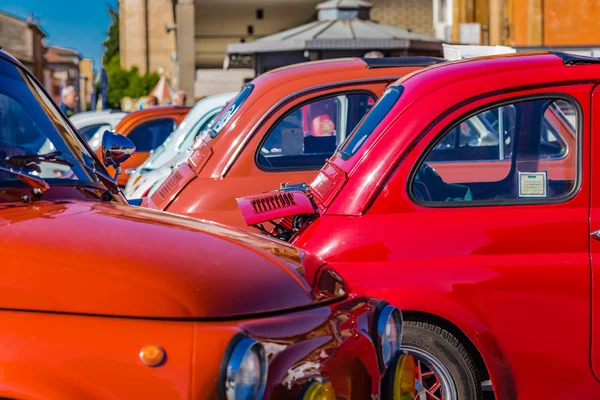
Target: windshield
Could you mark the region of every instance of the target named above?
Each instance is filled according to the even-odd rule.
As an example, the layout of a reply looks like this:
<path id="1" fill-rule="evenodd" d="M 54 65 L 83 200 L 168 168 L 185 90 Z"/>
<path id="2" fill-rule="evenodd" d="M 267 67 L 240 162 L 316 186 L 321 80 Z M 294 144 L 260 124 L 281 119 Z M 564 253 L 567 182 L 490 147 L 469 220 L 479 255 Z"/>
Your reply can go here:
<path id="1" fill-rule="evenodd" d="M 94 160 L 82 144 L 78 136 L 65 121 L 52 102 L 43 92 L 35 82 L 18 67 L 0 56 L 0 167 L 11 168 L 30 175 L 45 179 L 51 184 L 76 180 L 95 181 L 84 165 L 93 168 Z M 0 187 L 13 186 L 19 180 L 17 176 L 6 171 L 0 171 Z M 44 155 L 48 157 L 35 157 Z"/>
<path id="2" fill-rule="evenodd" d="M 254 86 L 252 84 L 248 84 L 243 88 L 233 101 L 227 104 L 227 105 L 216 118 L 214 123 L 211 127 L 209 133 L 212 138 L 214 138 L 218 135 L 239 109 L 245 101 L 249 96 L 252 91 Z"/>
<path id="3" fill-rule="evenodd" d="M 195 125 L 186 132 L 185 136 L 179 138 L 176 144 L 175 149 L 176 151 L 180 151 L 185 150 L 191 146 L 196 138 L 203 132 L 207 130 L 211 125 L 223 107 L 214 108 L 214 109 L 204 114 L 203 117 L 197 120 Z"/>
<path id="4" fill-rule="evenodd" d="M 200 101 L 190 112 L 184 120 L 171 134 L 163 144 L 153 151 L 141 168 L 146 169 L 158 168 L 167 162 L 179 152 L 184 151 L 191 147 L 196 137 L 203 131 L 207 129 L 209 125 L 217 115 L 221 111 L 222 107 L 213 108 L 207 111 L 207 106 Z"/>
<path id="5" fill-rule="evenodd" d="M 405 89 L 401 86 L 390 86 L 367 115 L 363 119 L 351 134 L 341 148 L 340 155 L 342 159 L 347 159 L 354 155 L 396 103 Z"/>

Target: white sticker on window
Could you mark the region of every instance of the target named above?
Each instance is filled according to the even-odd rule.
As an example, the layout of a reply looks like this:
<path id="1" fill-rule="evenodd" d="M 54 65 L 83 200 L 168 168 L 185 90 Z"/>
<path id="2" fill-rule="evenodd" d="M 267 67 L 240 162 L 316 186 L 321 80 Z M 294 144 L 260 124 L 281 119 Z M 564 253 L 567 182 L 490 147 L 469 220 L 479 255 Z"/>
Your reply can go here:
<path id="1" fill-rule="evenodd" d="M 281 151 L 282 155 L 303 155 L 304 137 L 304 131 L 300 128 L 282 128 L 281 131 Z"/>
<path id="2" fill-rule="evenodd" d="M 519 197 L 526 198 L 540 198 L 547 197 L 547 171 L 537 172 L 522 172 L 520 171 L 518 176 L 519 182 Z"/>

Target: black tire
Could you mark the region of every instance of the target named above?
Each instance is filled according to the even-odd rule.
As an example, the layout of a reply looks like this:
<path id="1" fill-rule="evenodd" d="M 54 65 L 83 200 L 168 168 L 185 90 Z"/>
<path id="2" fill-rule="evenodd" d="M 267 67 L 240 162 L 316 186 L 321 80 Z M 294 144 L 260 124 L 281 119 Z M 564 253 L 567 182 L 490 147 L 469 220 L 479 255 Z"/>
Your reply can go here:
<path id="1" fill-rule="evenodd" d="M 412 347 L 425 352 L 437 359 L 447 370 L 455 386 L 458 400 L 483 400 L 480 376 L 473 359 L 466 349 L 456 337 L 446 330 L 426 320 L 412 320 L 404 320 L 404 332 L 402 345 Z"/>

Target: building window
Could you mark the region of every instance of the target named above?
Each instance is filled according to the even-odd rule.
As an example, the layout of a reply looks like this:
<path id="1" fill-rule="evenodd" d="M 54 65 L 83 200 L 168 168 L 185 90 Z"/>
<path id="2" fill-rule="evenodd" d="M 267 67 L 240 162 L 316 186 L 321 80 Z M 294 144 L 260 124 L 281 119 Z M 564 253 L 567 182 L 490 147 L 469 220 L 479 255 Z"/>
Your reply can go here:
<path id="1" fill-rule="evenodd" d="M 264 18 L 264 10 L 262 9 L 257 9 L 256 12 L 256 19 L 259 20 L 263 20 Z"/>

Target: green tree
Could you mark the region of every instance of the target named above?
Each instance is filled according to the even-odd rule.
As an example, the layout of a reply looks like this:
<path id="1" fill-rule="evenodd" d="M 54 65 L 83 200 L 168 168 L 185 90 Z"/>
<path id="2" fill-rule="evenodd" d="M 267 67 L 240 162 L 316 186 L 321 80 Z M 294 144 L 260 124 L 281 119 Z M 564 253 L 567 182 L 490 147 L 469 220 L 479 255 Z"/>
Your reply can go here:
<path id="1" fill-rule="evenodd" d="M 160 79 L 159 74 L 152 72 L 143 75 L 139 73 L 138 67 L 134 67 L 128 70 L 122 68 L 120 63 L 119 40 L 119 18 L 118 9 L 108 8 L 111 19 L 111 24 L 108 31 L 108 37 L 103 43 L 105 50 L 102 63 L 107 73 L 108 82 L 107 95 L 107 104 L 109 108 L 120 108 L 121 101 L 123 97 L 128 96 L 135 99 L 148 95 Z"/>
<path id="2" fill-rule="evenodd" d="M 108 10 L 111 20 L 111 24 L 108 31 L 108 37 L 103 43 L 105 50 L 102 61 L 103 65 L 106 66 L 115 55 L 119 54 L 120 49 L 119 46 L 119 15 L 118 8 L 116 9 L 109 7 Z"/>
<path id="3" fill-rule="evenodd" d="M 110 59 L 106 66 L 108 80 L 107 97 L 108 108 L 120 108 L 121 99 L 126 96 L 133 98 L 139 98 L 148 95 L 158 82 L 160 78 L 158 74 L 153 72 L 147 74 L 141 75 L 136 66 L 128 70 L 122 68 L 120 64 L 120 55 L 118 54 Z"/>

